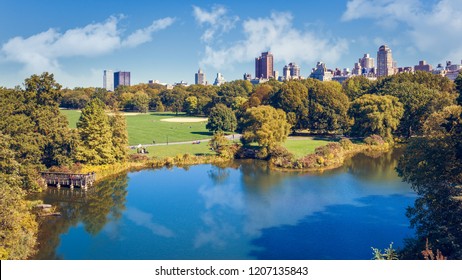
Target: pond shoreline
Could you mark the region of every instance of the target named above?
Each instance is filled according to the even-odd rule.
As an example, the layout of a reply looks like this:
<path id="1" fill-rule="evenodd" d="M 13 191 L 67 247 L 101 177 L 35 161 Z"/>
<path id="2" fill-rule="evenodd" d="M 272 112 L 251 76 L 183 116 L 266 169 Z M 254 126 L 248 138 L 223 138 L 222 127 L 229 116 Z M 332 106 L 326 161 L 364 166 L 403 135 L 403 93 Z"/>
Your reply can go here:
<path id="1" fill-rule="evenodd" d="M 81 168 L 80 172 L 86 173 L 94 171 L 97 175 L 96 182 L 112 177 L 125 172 L 139 171 L 144 169 L 170 167 L 177 167 L 190 166 L 204 164 L 222 164 L 234 160 L 234 158 L 227 158 L 216 155 L 198 155 L 182 154 L 174 157 L 156 158 L 152 159 L 144 158 L 137 161 L 131 161 L 123 163 L 118 163 L 107 165 L 92 166 L 86 165 Z M 321 172 L 337 168 L 343 166 L 346 160 L 360 153 L 369 154 L 373 154 L 374 157 L 379 156 L 394 148 L 386 143 L 381 145 L 354 144 L 354 147 L 349 150 L 343 151 L 335 156 L 335 160 L 327 161 L 324 166 L 306 168 L 283 167 L 276 165 L 272 159 L 256 159 L 268 162 L 271 169 L 281 171 L 294 172 Z M 315 152 L 307 155 L 315 155 Z"/>

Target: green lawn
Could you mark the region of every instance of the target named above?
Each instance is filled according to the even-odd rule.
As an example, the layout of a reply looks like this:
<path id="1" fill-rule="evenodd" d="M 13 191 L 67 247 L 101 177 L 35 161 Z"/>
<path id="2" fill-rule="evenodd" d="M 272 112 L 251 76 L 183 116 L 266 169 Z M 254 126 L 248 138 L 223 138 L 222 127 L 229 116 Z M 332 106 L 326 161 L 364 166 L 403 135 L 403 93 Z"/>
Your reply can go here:
<path id="1" fill-rule="evenodd" d="M 328 139 L 324 140 L 319 139 L 315 139 L 311 137 L 302 137 L 304 138 L 291 137 L 291 139 L 287 139 L 284 144 L 284 148 L 285 146 L 290 152 L 294 154 L 296 158 L 300 158 L 310 153 L 313 153 L 316 148 L 320 146 L 325 145 L 330 142 Z"/>
<path id="2" fill-rule="evenodd" d="M 215 152 L 213 152 L 209 149 L 208 142 L 202 142 L 199 144 L 181 144 L 177 145 L 149 146 L 145 148 L 149 152 L 148 156 L 152 157 L 153 156 L 159 157 L 161 158 L 170 156 L 171 157 L 181 154 L 186 154 L 188 153 L 192 155 L 207 154 L 211 155 L 215 155 Z M 129 153 L 136 153 L 136 149 L 131 149 Z"/>
<path id="3" fill-rule="evenodd" d="M 76 128 L 76 124 L 80 117 L 81 113 L 79 110 L 73 110 L 61 109 L 61 111 L 67 118 L 69 123 L 69 127 L 72 128 Z"/>
<path id="4" fill-rule="evenodd" d="M 154 141 L 157 143 L 176 142 L 189 141 L 211 138 L 212 134 L 205 128 L 206 122 L 168 122 L 160 121 L 161 119 L 170 118 L 183 118 L 188 116 L 181 114 L 177 115 L 170 113 L 146 113 L 148 114 L 130 115 L 126 115 L 129 139 L 129 145 L 150 144 Z M 61 110 L 68 118 L 71 127 L 76 128 L 76 123 L 80 115 L 80 112 L 75 110 Z"/>

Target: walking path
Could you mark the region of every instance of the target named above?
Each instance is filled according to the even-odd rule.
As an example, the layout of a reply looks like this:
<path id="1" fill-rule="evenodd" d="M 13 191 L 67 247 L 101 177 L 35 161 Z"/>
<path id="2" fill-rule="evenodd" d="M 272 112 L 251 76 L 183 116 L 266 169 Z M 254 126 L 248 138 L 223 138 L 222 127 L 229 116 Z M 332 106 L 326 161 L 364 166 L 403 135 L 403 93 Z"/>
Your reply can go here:
<path id="1" fill-rule="evenodd" d="M 143 144 L 133 145 L 129 147 L 132 148 L 136 148 L 141 145 L 142 147 L 159 146 L 176 145 L 187 144 L 191 144 L 203 142 L 208 142 L 212 139 L 209 138 L 207 139 L 196 140 L 177 142 L 160 143 L 152 144 Z M 242 135 L 240 134 L 236 134 L 232 135 L 226 135 L 225 137 L 230 140 L 238 140 L 240 139 Z"/>

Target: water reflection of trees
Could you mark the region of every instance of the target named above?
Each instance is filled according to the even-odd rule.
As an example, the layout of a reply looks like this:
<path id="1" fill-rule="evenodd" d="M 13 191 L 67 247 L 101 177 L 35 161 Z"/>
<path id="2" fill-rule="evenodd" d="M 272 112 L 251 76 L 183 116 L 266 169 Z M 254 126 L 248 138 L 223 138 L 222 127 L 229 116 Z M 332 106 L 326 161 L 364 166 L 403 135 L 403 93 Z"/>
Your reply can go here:
<path id="1" fill-rule="evenodd" d="M 416 238 L 408 241 L 406 247 L 403 251 L 403 257 L 412 259 L 422 258 L 421 251 L 425 249 L 425 244 L 427 239 L 432 249 L 439 250 L 449 259 L 462 259 L 462 211 L 460 198 L 462 191 L 460 187 L 462 183 L 462 156 L 460 152 L 460 138 L 448 136 L 429 138 L 414 138 L 407 147 L 398 167 L 398 171 L 404 180 L 412 184 L 413 188 L 419 196 L 416 200 L 414 206 L 408 209 L 407 215 L 410 219 L 411 225 L 416 228 Z"/>
<path id="2" fill-rule="evenodd" d="M 243 185 L 247 187 L 251 190 L 260 192 L 264 192 L 270 188 L 281 185 L 281 181 L 291 176 L 296 176 L 302 172 L 293 171 L 285 172 L 273 170 L 266 161 L 256 160 L 247 160 L 243 161 L 240 161 L 240 168 L 242 176 Z"/>
<path id="3" fill-rule="evenodd" d="M 50 188 L 43 194 L 41 198 L 44 202 L 57 206 L 57 211 L 61 212 L 61 217 L 46 217 L 41 219 L 40 229 L 38 239 L 39 243 L 38 254 L 34 257 L 37 259 L 57 259 L 62 258 L 55 253 L 60 243 L 60 235 L 69 231 L 70 227 L 76 226 L 79 223 L 83 223 L 85 230 L 92 235 L 98 234 L 108 222 L 120 219 L 125 208 L 125 204 L 127 192 L 128 178 L 126 173 L 103 181 L 96 185 L 87 192 L 82 191 L 79 189 L 70 190 L 65 188 L 58 190 L 54 188 Z"/>
<path id="4" fill-rule="evenodd" d="M 351 158 L 346 160 L 344 166 L 337 171 L 349 170 L 347 171 L 353 174 L 358 177 L 364 180 L 373 181 L 385 181 L 394 180 L 396 177 L 396 168 L 399 158 L 402 153 L 402 149 L 394 149 L 389 152 L 377 154 L 359 154 Z M 372 157 L 375 160 L 371 160 Z"/>

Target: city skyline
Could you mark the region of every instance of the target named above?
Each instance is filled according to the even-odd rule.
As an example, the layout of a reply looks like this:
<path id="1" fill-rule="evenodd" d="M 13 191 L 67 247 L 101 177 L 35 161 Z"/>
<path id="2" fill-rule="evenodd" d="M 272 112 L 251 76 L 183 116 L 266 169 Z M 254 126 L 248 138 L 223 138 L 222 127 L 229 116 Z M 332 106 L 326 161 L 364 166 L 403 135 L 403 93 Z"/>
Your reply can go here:
<path id="1" fill-rule="evenodd" d="M 254 72 L 255 58 L 267 51 L 274 53 L 274 69 L 280 72 L 289 62 L 294 62 L 301 67 L 301 76 L 307 77 L 318 61 L 324 61 L 328 68 L 353 68 L 359 57 L 368 52 L 374 58 L 379 46 L 388 45 L 393 51 L 393 59 L 402 67 L 418 65 L 421 60 L 434 67 L 449 60 L 459 64 L 462 57 L 462 23 L 457 17 L 462 13 L 462 2 L 453 0 L 413 1 L 374 1 L 358 0 L 309 3 L 284 3 L 277 1 L 268 1 L 264 6 L 258 3 L 239 1 L 217 1 L 153 3 L 146 1 L 132 1 L 129 6 L 123 1 L 56 1 L 47 2 L 20 0 L 4 0 L 4 16 L 0 20 L 1 25 L 10 27 L 0 30 L 0 85 L 10 87 L 21 85 L 28 76 L 46 71 L 54 73 L 57 81 L 65 87 L 87 86 L 102 87 L 101 74 L 106 69 L 129 69 L 132 73 L 132 84 L 146 83 L 150 80 L 159 80 L 171 84 L 183 80 L 191 84 L 195 83 L 193 74 L 199 67 L 212 78 L 215 73 L 222 73 L 227 81 L 241 79 L 243 74 Z"/>

